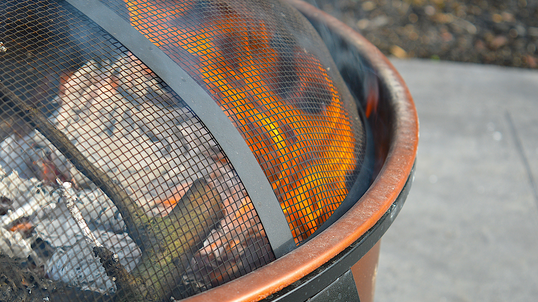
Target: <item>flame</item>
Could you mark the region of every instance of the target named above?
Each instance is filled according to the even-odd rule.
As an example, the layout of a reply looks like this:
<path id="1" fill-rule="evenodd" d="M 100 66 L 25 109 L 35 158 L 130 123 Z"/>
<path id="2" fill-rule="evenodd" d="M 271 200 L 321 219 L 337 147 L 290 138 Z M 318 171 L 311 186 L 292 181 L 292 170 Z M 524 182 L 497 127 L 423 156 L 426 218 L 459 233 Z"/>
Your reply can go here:
<path id="1" fill-rule="evenodd" d="M 297 243 L 307 238 L 329 217 L 347 195 L 346 174 L 356 166 L 355 143 L 352 124 L 344 109 L 341 97 L 326 70 L 318 59 L 302 49 L 294 49 L 295 59 L 301 62 L 301 68 L 296 71 L 299 85 L 283 97 L 275 88 L 274 80 L 266 75 L 278 73 L 279 52 L 271 44 L 272 30 L 243 7 L 233 7 L 222 1 L 210 1 L 213 14 L 207 17 L 196 5 L 196 1 L 183 1 L 179 3 L 161 0 L 125 0 L 132 25 L 155 45 L 159 47 L 208 91 L 239 130 L 257 159 L 269 181 L 280 203 Z M 308 113 L 293 101 L 304 94 L 309 85 L 323 87 L 329 94 L 330 100 L 320 105 L 318 112 Z"/>
<path id="2" fill-rule="evenodd" d="M 371 76 L 369 81 L 368 82 L 368 87 L 367 92 L 368 90 L 366 101 L 366 109 L 365 114 L 368 119 L 372 114 L 373 112 L 374 116 L 377 112 L 377 109 L 379 105 L 379 89 L 377 81 L 377 79 L 372 76 Z"/>

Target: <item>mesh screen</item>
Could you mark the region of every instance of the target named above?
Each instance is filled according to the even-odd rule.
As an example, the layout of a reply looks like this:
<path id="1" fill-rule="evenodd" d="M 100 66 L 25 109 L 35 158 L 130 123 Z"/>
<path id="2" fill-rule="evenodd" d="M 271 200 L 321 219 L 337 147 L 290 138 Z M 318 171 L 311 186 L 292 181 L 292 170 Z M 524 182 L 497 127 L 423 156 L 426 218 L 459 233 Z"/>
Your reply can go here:
<path id="1" fill-rule="evenodd" d="M 129 22 L 152 42 L 163 50 L 204 87 L 208 90 L 241 132 L 264 170 L 281 204 L 297 242 L 304 240 L 334 211 L 346 195 L 349 184 L 363 155 L 363 131 L 351 99 L 326 49 L 311 26 L 295 11 L 278 1 L 169 1 L 125 0 L 127 11 L 124 4 L 109 4 L 122 15 L 129 18 Z"/>
<path id="2" fill-rule="evenodd" d="M 34 289 L 34 295 L 92 299 L 105 299 L 119 294 L 125 299 L 157 300 L 186 297 L 243 275 L 273 260 L 272 251 L 254 207 L 236 172 L 217 142 L 198 117 L 157 75 L 118 41 L 63 1 L 29 0 L 7 0 L 0 4 L 0 91 L 0 255 L 0 271 L 14 270 L 21 273 L 3 277 L 14 290 L 2 292 L 8 300 L 28 295 L 26 288 Z M 205 89 L 235 125 L 256 157 L 276 195 L 297 244 L 308 238 L 334 211 L 346 196 L 357 175 L 364 156 L 364 132 L 354 103 L 328 53 L 314 31 L 298 13 L 277 1 L 220 1 L 108 0 L 103 2 L 161 49 Z M 4 256 L 18 261 L 2 261 Z M 35 281 L 22 283 L 29 276 Z"/>

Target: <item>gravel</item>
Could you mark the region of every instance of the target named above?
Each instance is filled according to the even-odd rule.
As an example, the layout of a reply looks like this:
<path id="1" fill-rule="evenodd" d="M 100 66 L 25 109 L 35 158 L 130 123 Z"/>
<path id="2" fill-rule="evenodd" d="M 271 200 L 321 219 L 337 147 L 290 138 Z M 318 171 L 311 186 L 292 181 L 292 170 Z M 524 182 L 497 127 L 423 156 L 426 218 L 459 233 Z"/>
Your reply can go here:
<path id="1" fill-rule="evenodd" d="M 357 0 L 308 0 L 313 4 L 330 14 L 336 17 L 362 34 L 386 55 L 399 58 L 428 58 L 434 60 L 443 60 L 489 64 L 526 68 L 538 68 L 538 0 L 420 0 L 373 0 L 369 1 Z"/>

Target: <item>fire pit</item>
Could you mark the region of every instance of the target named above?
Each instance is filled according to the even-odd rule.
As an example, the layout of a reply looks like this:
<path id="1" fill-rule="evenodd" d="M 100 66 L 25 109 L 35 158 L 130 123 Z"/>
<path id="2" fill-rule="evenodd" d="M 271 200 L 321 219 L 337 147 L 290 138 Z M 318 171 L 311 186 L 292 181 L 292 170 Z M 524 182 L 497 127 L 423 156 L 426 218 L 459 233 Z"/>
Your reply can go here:
<path id="1" fill-rule="evenodd" d="M 196 301 L 250 301 L 264 299 L 283 301 L 322 301 L 322 297 L 371 300 L 379 239 L 397 215 L 409 190 L 417 145 L 418 123 L 411 98 L 402 81 L 386 59 L 360 35 L 304 2 L 119 0 L 93 1 L 10 0 L 0 4 L 0 73 L 0 252 L 8 268 L 18 273 L 1 275 L 0 294 L 7 300 L 21 297 L 135 301 L 189 300 Z"/>

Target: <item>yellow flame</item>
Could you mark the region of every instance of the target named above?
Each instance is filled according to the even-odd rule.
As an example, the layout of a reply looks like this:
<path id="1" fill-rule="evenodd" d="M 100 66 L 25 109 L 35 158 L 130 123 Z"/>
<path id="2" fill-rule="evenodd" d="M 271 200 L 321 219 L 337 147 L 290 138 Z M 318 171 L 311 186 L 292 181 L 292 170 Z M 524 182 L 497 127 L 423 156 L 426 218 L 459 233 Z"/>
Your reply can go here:
<path id="1" fill-rule="evenodd" d="M 332 98 L 321 113 L 307 114 L 289 100 L 282 99 L 265 75 L 277 73 L 276 64 L 279 59 L 278 53 L 270 44 L 271 33 L 262 20 L 252 20 L 247 12 L 222 8 L 218 17 L 203 19 L 203 27 L 196 24 L 179 26 L 174 22 L 191 11 L 195 1 L 176 3 L 169 1 L 125 0 L 129 11 L 131 24 L 157 46 L 161 48 L 205 87 L 240 131 L 268 178 L 284 212 L 296 241 L 300 242 L 312 234 L 320 224 L 328 218 L 346 196 L 346 174 L 353 170 L 356 164 L 355 143 L 352 124 L 337 90 L 323 66 L 315 57 L 302 51 L 297 51 L 295 55 L 302 61 L 317 68 L 297 72 L 302 82 L 312 79 L 312 71 L 320 84 L 327 88 Z M 240 55 L 232 58 L 219 47 L 220 39 L 229 37 Z M 192 56 L 189 62 L 173 53 L 170 49 L 180 49 Z"/>

